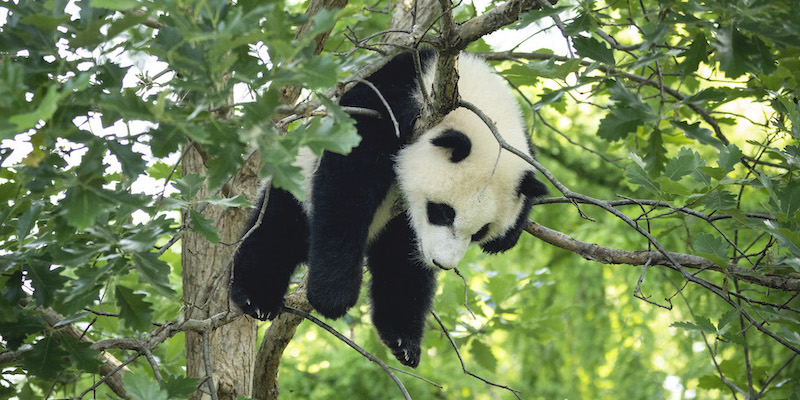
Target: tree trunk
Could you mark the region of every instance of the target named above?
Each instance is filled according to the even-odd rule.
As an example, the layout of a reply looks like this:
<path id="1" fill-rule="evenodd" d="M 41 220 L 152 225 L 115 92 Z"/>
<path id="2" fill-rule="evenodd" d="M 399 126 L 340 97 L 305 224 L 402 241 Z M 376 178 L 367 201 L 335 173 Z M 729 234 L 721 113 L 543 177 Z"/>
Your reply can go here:
<path id="1" fill-rule="evenodd" d="M 203 319 L 231 309 L 229 301 L 230 262 L 235 244 L 240 238 L 242 229 L 249 210 L 238 208 L 222 209 L 209 205 L 202 210 L 204 216 L 214 221 L 219 231 L 220 243 L 215 245 L 207 241 L 204 237 L 189 230 L 185 230 L 182 240 L 183 296 L 186 318 Z M 243 317 L 208 333 L 208 354 L 204 353 L 203 335 L 193 332 L 185 332 L 187 376 L 205 378 L 211 375 L 216 397 L 210 396 L 208 382 L 204 382 L 191 398 L 195 400 L 217 398 L 221 400 L 235 400 L 237 396 L 252 397 L 253 368 L 256 355 L 257 331 L 256 321 L 248 317 Z M 227 198 L 243 193 L 251 199 L 258 186 L 258 165 L 254 162 L 250 162 L 220 195 Z M 185 154 L 182 164 L 183 175 L 195 173 L 205 175 L 205 169 L 201 152 L 193 145 Z M 207 188 L 203 187 L 196 197 L 201 199 L 207 195 Z M 190 220 L 184 215 L 184 221 Z M 207 371 L 207 362 L 211 370 Z"/>

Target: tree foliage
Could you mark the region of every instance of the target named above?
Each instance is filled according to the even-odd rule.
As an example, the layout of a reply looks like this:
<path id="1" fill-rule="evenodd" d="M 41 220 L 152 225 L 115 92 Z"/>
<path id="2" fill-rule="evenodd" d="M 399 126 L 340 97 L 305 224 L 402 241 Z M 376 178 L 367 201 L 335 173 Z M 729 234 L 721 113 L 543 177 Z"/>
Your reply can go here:
<path id="1" fill-rule="evenodd" d="M 427 335 L 419 374 L 441 386 L 399 375 L 414 398 L 800 398 L 800 186 L 794 169 L 800 167 L 800 19 L 792 0 L 678 1 L 560 1 L 555 5 L 533 0 L 484 5 L 448 2 L 436 21 L 403 33 L 403 47 L 382 41 L 398 3 L 349 2 L 344 8 L 304 13 L 305 5 L 283 1 L 172 0 L 6 1 L 0 9 L 0 166 L 0 398 L 183 398 L 207 386 L 203 376 L 185 377 L 184 331 L 211 332 L 240 315 L 235 311 L 200 321 L 182 319 L 181 255 L 176 245 L 189 230 L 218 246 L 236 246 L 219 239 L 218 222 L 203 214 L 207 207 L 230 209 L 249 206 L 245 197 L 228 195 L 249 159 L 258 158 L 261 174 L 302 199 L 302 179 L 292 162 L 300 147 L 346 153 L 359 143 L 350 116 L 335 101 L 342 92 L 400 50 L 426 43 L 442 51 L 464 46 L 490 60 L 519 94 L 538 154 L 536 166 L 551 183 L 553 196 L 534 206 L 529 233 L 514 250 L 499 258 L 470 251 L 460 267 L 463 278 L 443 273 Z M 300 398 L 383 397 L 398 390 L 384 372 L 317 325 L 303 324 L 283 355 L 281 386 Z M 328 323 L 367 351 L 394 365 L 369 323 L 366 300 L 341 320 Z M 207 174 L 181 174 L 181 160 L 190 149 L 201 154 Z M 508 24 L 503 42 L 481 36 Z M 302 89 L 299 102 L 287 101 L 288 88 Z M 225 290 L 225 285 L 209 281 L 209 290 Z"/>

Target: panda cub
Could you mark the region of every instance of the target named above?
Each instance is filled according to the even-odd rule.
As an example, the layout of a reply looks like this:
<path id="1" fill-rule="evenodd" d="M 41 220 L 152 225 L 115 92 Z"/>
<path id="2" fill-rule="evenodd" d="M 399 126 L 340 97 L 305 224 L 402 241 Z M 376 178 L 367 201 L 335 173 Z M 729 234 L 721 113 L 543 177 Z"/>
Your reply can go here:
<path id="1" fill-rule="evenodd" d="M 534 177 L 534 168 L 510 152 L 502 152 L 490 130 L 478 116 L 463 107 L 455 110 L 409 145 L 414 125 L 423 105 L 412 54 L 404 52 L 366 79 L 380 92 L 399 125 L 399 138 L 389 111 L 373 88 L 361 83 L 341 97 L 340 105 L 367 108 L 380 112 L 381 118 L 357 115 L 353 117 L 362 142 L 347 155 L 326 152 L 318 159 L 306 150 L 297 158 L 306 175 L 307 199 L 303 205 L 283 189 L 271 188 L 262 222 L 242 244 L 234 261 L 231 299 L 246 313 L 258 319 L 271 319 L 280 314 L 283 298 L 294 270 L 301 262 L 309 265 L 307 295 L 312 306 L 325 317 L 336 319 L 344 315 L 357 301 L 362 281 L 364 257 L 371 276 L 370 290 L 372 321 L 382 340 L 400 362 L 416 368 L 420 358 L 420 344 L 436 285 L 436 271 L 456 268 L 470 243 L 478 244 L 487 254 L 509 250 L 518 240 L 535 198 L 546 194 L 545 186 Z M 532 154 L 518 102 L 504 80 L 483 60 L 463 52 L 458 58 L 458 90 L 462 99 L 477 106 L 494 122 L 503 138 L 514 148 Z M 433 51 L 421 51 L 422 79 L 430 94 L 436 65 Z M 262 191 L 245 231 L 256 223 L 265 198 Z"/>

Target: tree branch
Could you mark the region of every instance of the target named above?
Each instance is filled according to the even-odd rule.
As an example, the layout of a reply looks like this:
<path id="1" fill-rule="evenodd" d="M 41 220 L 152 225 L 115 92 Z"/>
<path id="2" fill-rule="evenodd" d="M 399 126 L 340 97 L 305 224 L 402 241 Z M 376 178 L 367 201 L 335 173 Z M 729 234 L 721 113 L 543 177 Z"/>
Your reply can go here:
<path id="1" fill-rule="evenodd" d="M 577 240 L 561 232 L 546 227 L 530 220 L 525 228 L 526 232 L 552 245 L 577 254 L 588 260 L 608 264 L 648 265 L 658 265 L 677 270 L 669 259 L 672 259 L 684 267 L 688 268 L 721 272 L 748 282 L 769 288 L 787 291 L 800 291 L 800 279 L 779 275 L 757 275 L 751 270 L 740 267 L 735 264 L 729 264 L 726 271 L 709 260 L 702 257 L 681 253 L 669 252 L 665 255 L 657 251 L 631 251 L 606 247 Z"/>
<path id="2" fill-rule="evenodd" d="M 663 91 L 679 101 L 685 100 L 687 96 L 670 87 L 661 85 L 660 83 L 643 76 L 619 70 L 615 68 L 600 64 L 596 68 L 608 75 L 616 75 L 647 86 L 650 86 Z M 573 60 L 572 58 L 544 53 L 510 52 L 481 52 L 475 54 L 488 60 L 512 60 L 517 59 L 552 60 L 563 62 Z M 696 104 L 686 102 L 686 106 L 694 111 L 707 123 L 711 126 L 716 136 L 723 144 L 727 145 L 731 143 L 722 132 L 717 121 L 708 111 Z M 582 59 L 579 64 L 586 66 L 596 64 Z"/>
<path id="3" fill-rule="evenodd" d="M 488 385 L 504 389 L 510 391 L 518 399 L 522 400 L 519 395 L 520 391 L 507 386 L 498 384 L 488 380 L 473 373 L 467 369 L 459 350 L 454 340 L 451 336 L 448 329 L 445 326 L 441 319 L 435 311 L 431 311 L 431 313 L 450 342 L 460 362 L 463 372 L 468 375 L 480 380 Z"/>
<path id="4" fill-rule="evenodd" d="M 127 393 L 123 383 L 121 374 L 115 374 L 120 371 L 128 364 L 119 360 L 111 354 L 102 350 L 100 353 L 105 362 L 100 367 L 100 374 L 104 376 L 101 382 L 94 387 L 96 387 L 105 382 L 108 387 L 116 394 L 121 397 L 127 398 Z M 92 344 L 93 349 L 96 342 L 86 336 L 83 331 L 70 324 L 63 325 L 62 322 L 65 318 L 57 312 L 50 308 L 38 308 L 43 318 L 48 325 L 56 329 L 57 335 L 64 335 L 72 337 L 82 342 Z M 14 357 L 21 356 L 22 352 L 13 352 L 7 356 L 10 362 L 15 361 Z M 23 300 L 22 303 L 27 304 L 29 300 Z"/>
<path id="5" fill-rule="evenodd" d="M 324 329 L 340 340 L 344 342 L 363 356 L 369 360 L 377 364 L 386 372 L 399 388 L 404 398 L 408 400 L 412 400 L 408 392 L 400 380 L 392 371 L 392 369 L 381 360 L 370 353 L 366 351 L 349 339 L 331 327 L 307 312 L 289 307 L 284 306 L 283 311 L 302 317 L 310 321 Z"/>
<path id="6" fill-rule="evenodd" d="M 543 175 L 570 200 L 580 201 L 597 206 L 620 219 L 638 233 L 647 239 L 648 243 L 656 249 L 668 262 L 667 266 L 679 272 L 687 282 L 695 283 L 714 294 L 734 308 L 739 308 L 736 302 L 732 299 L 728 290 L 688 272 L 684 266 L 673 257 L 673 253 L 667 251 L 651 233 L 643 228 L 635 221 L 606 202 L 572 191 L 562 184 L 541 164 L 531 156 L 510 145 L 503 139 L 494 123 L 477 107 L 467 102 L 462 101 L 460 105 L 473 112 L 482 120 L 491 131 L 501 148 L 519 157 L 535 168 Z M 742 316 L 753 326 L 785 347 L 800 354 L 800 348 L 774 333 L 759 323 L 746 311 L 740 310 Z"/>

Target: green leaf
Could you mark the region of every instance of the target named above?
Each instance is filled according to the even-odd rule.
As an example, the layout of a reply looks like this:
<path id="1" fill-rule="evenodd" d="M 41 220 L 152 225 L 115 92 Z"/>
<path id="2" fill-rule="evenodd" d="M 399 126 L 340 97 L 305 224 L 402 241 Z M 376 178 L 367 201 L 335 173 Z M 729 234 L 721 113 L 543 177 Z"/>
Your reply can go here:
<path id="1" fill-rule="evenodd" d="M 115 292 L 117 304 L 120 308 L 119 316 L 123 319 L 125 326 L 138 331 L 148 331 L 152 326 L 152 303 L 145 301 L 146 295 L 139 293 L 134 293 L 133 290 L 123 286 L 117 286 Z"/>
<path id="2" fill-rule="evenodd" d="M 494 302 L 499 305 L 507 298 L 516 291 L 516 285 L 518 280 L 516 275 L 508 273 L 500 273 L 489 278 L 487 285 L 487 289 L 489 290 L 489 295 Z"/>
<path id="3" fill-rule="evenodd" d="M 180 167 L 176 167 L 172 165 L 159 161 L 150 166 L 147 170 L 149 176 L 155 179 L 166 179 L 172 176 L 180 176 Z"/>
<path id="4" fill-rule="evenodd" d="M 590 37 L 577 36 L 572 38 L 573 45 L 576 51 L 580 56 L 592 59 L 608 65 L 614 65 L 615 61 L 614 57 L 613 50 L 599 41 Z"/>
<path id="5" fill-rule="evenodd" d="M 681 100 L 679 104 L 695 104 L 699 105 L 711 102 L 724 102 L 736 97 L 732 92 L 724 90 L 724 88 L 710 87 L 712 88 L 707 88 L 693 94 Z"/>
<path id="6" fill-rule="evenodd" d="M 800 184 L 796 181 L 792 181 L 784 187 L 775 190 L 775 194 L 777 202 L 777 211 L 785 215 L 789 218 L 793 217 L 800 207 Z"/>
<path id="7" fill-rule="evenodd" d="M 154 248 L 156 241 L 166 233 L 169 227 L 170 220 L 162 217 L 150 221 L 145 225 L 138 226 L 130 231 L 123 237 L 119 239 L 119 244 L 121 249 L 126 251 L 141 252 L 147 252 Z"/>
<path id="8" fill-rule="evenodd" d="M 662 192 L 669 194 L 677 195 L 682 196 L 688 196 L 692 194 L 692 191 L 685 185 L 678 181 L 674 181 L 663 176 L 656 179 L 655 181 Z"/>
<path id="9" fill-rule="evenodd" d="M 736 206 L 736 197 L 731 193 L 725 190 L 717 188 L 713 190 L 703 197 L 703 204 L 710 210 L 726 210 Z"/>
<path id="10" fill-rule="evenodd" d="M 525 64 L 515 64 L 503 71 L 503 76 L 511 80 L 514 84 L 523 86 L 526 85 L 532 86 L 538 84 L 540 78 L 564 79 L 569 70 L 567 67 L 562 67 L 557 70 L 554 58 L 546 60 L 536 60 L 530 61 Z"/>
<path id="11" fill-rule="evenodd" d="M 35 222 L 38 218 L 44 206 L 44 205 L 40 200 L 32 203 L 29 209 L 19 217 L 17 224 L 17 241 L 20 243 L 28 236 Z"/>
<path id="12" fill-rule="evenodd" d="M 57 89 L 57 85 L 51 85 L 48 89 L 43 99 L 39 102 L 38 107 L 34 111 L 27 113 L 14 115 L 9 118 L 9 122 L 15 124 L 17 132 L 24 132 L 33 127 L 41 120 L 49 120 L 58 108 L 58 101 L 60 97 Z"/>
<path id="13" fill-rule="evenodd" d="M 272 75 L 273 79 L 282 83 L 294 84 L 311 89 L 327 89 L 336 84 L 337 80 L 337 64 L 332 55 L 326 53 L 321 55 L 303 59 L 284 67 L 276 69 Z"/>
<path id="14" fill-rule="evenodd" d="M 539 101 L 533 105 L 532 109 L 536 111 L 540 110 L 543 106 L 547 104 L 558 103 L 563 97 L 567 90 L 560 89 L 558 90 L 550 90 L 545 88 L 543 92 L 539 97 Z"/>
<path id="15" fill-rule="evenodd" d="M 678 181 L 683 177 L 692 173 L 697 167 L 696 163 L 697 161 L 693 153 L 681 152 L 678 156 L 670 159 L 669 160 L 665 168 L 664 176 L 674 181 Z"/>
<path id="16" fill-rule="evenodd" d="M 190 218 L 192 230 L 200 234 L 210 242 L 215 244 L 219 243 L 220 240 L 217 228 L 213 224 L 213 220 L 207 218 L 197 211 L 192 209 L 190 212 Z"/>
<path id="17" fill-rule="evenodd" d="M 719 324 L 719 328 L 721 329 L 726 326 L 733 324 L 737 320 L 741 313 L 742 309 L 731 309 L 726 312 L 720 317 Z"/>
<path id="18" fill-rule="evenodd" d="M 694 246 L 697 251 L 713 254 L 722 257 L 726 257 L 728 244 L 721 237 L 717 237 L 706 233 L 699 233 L 693 241 Z"/>
<path id="19" fill-rule="evenodd" d="M 727 174 L 723 170 L 717 167 L 700 166 L 697 170 L 706 174 L 712 178 L 719 181 L 723 180 Z"/>
<path id="20" fill-rule="evenodd" d="M 90 7 L 103 8 L 119 11 L 123 11 L 138 7 L 142 5 L 139 0 L 91 0 Z"/>
<path id="21" fill-rule="evenodd" d="M 704 389 L 729 390 L 729 387 L 722 381 L 718 375 L 706 375 L 698 378 L 698 387 Z"/>
<path id="22" fill-rule="evenodd" d="M 187 200 L 192 200 L 198 192 L 202 187 L 205 182 L 205 177 L 195 173 L 193 174 L 189 174 L 179 179 L 174 182 L 174 186 L 181 192 L 181 197 Z"/>
<path id="23" fill-rule="evenodd" d="M 33 344 L 30 350 L 23 353 L 22 360 L 22 366 L 31 374 L 46 380 L 54 379 L 61 372 L 68 368 L 67 358 L 68 353 L 61 348 L 58 340 L 51 336 L 46 336 Z"/>
<path id="24" fill-rule="evenodd" d="M 703 333 L 710 334 L 715 334 L 719 331 L 717 329 L 708 317 L 701 316 L 697 316 L 694 323 L 690 322 L 674 322 L 670 325 L 673 327 L 689 330 L 699 331 Z"/>
<path id="25" fill-rule="evenodd" d="M 34 262 L 27 268 L 27 278 L 31 280 L 31 284 L 34 289 L 33 295 L 38 305 L 48 307 L 51 305 L 54 300 L 58 300 L 58 294 L 69 280 L 60 274 L 65 269 L 61 267 L 51 267 L 48 263 Z"/>
<path id="26" fill-rule="evenodd" d="M 700 233 L 693 239 L 693 244 L 695 249 L 699 255 L 713 262 L 721 268 L 727 268 L 729 261 L 727 256 L 728 244 L 724 239 L 705 233 Z"/>
<path id="27" fill-rule="evenodd" d="M 238 196 L 228 198 L 210 197 L 200 200 L 200 202 L 208 203 L 221 208 L 225 209 L 233 207 L 246 207 L 252 204 L 242 195 L 236 195 Z"/>
<path id="28" fill-rule="evenodd" d="M 611 93 L 610 99 L 614 104 L 610 109 L 609 113 L 601 120 L 597 132 L 599 136 L 609 141 L 615 141 L 623 139 L 629 134 L 635 132 L 639 126 L 655 120 L 657 118 L 654 112 L 650 106 L 642 102 L 641 98 L 631 92 L 621 84 L 615 81 L 610 81 L 608 88 Z"/>
<path id="29" fill-rule="evenodd" d="M 491 347 L 478 340 L 472 340 L 470 346 L 470 354 L 474 357 L 478 364 L 490 371 L 495 371 L 497 366 L 497 359 L 493 353 Z"/>
<path id="30" fill-rule="evenodd" d="M 197 390 L 198 386 L 203 380 L 202 378 L 193 378 L 182 376 L 167 376 L 164 381 L 160 382 L 161 388 L 167 392 L 169 398 L 173 398 L 182 399 L 189 398 L 190 395 Z"/>
<path id="31" fill-rule="evenodd" d="M 616 109 L 612 109 L 600 122 L 597 133 L 600 137 L 608 141 L 614 142 L 626 138 L 628 134 L 635 132 L 638 127 L 645 122 L 641 117 L 634 114 L 626 113 L 622 110 Z"/>
<path id="32" fill-rule="evenodd" d="M 169 278 L 170 266 L 158 258 L 158 254 L 152 252 L 142 253 L 135 253 L 132 258 L 142 281 L 146 282 L 163 294 L 168 297 L 174 296 L 175 292 L 173 288 L 169 286 Z"/>
<path id="33" fill-rule="evenodd" d="M 680 69 L 683 75 L 688 75 L 697 70 L 701 62 L 708 62 L 707 51 L 708 43 L 705 35 L 703 32 L 699 32 L 693 36 L 691 44 L 687 50 L 682 55 L 685 57 L 683 62 L 680 65 Z"/>
<path id="34" fill-rule="evenodd" d="M 701 168 L 705 166 L 705 161 L 701 158 L 700 154 L 690 149 L 682 146 L 674 162 L 668 163 L 667 169 L 664 174 L 668 176 L 673 175 L 682 177 L 685 172 L 685 169 L 691 168 L 691 177 L 702 184 L 709 185 L 712 183 L 708 174 Z"/>
<path id="35" fill-rule="evenodd" d="M 333 28 L 337 21 L 339 13 L 342 9 L 334 8 L 329 10 L 322 7 L 312 18 L 313 23 L 311 29 L 304 34 L 311 39 L 318 34 L 329 31 Z"/>
<path id="36" fill-rule="evenodd" d="M 80 229 L 84 229 L 92 225 L 98 216 L 112 207 L 113 203 L 105 196 L 99 195 L 105 191 L 97 187 L 85 187 L 81 184 L 67 189 L 64 199 L 61 202 L 61 210 L 60 214 L 65 218 L 70 225 Z"/>
<path id="37" fill-rule="evenodd" d="M 727 173 L 733 171 L 735 167 L 741 160 L 744 155 L 740 149 L 734 144 L 730 144 L 720 149 L 719 155 L 719 159 L 717 163 L 720 168 Z"/>
<path id="38" fill-rule="evenodd" d="M 655 194 L 659 194 L 660 190 L 658 186 L 652 181 L 646 171 L 640 166 L 634 163 L 632 163 L 626 167 L 625 174 L 631 184 L 639 185 L 651 192 Z"/>
<path id="39" fill-rule="evenodd" d="M 648 139 L 644 160 L 647 166 L 647 169 L 656 175 L 660 174 L 664 170 L 664 166 L 667 161 L 666 154 L 666 150 L 663 144 L 663 140 L 661 132 L 658 130 L 654 130 L 650 135 Z"/>
<path id="40" fill-rule="evenodd" d="M 63 347 L 69 355 L 70 361 L 78 368 L 82 371 L 90 373 L 97 373 L 102 363 L 99 358 L 99 352 L 95 350 L 91 349 L 91 343 L 79 341 L 78 339 L 65 335 L 60 338 Z"/>
<path id="41" fill-rule="evenodd" d="M 672 125 L 684 131 L 687 138 L 698 141 L 698 142 L 720 148 L 723 146 L 722 142 L 714 136 L 714 134 L 711 130 L 700 127 L 700 122 L 696 122 L 692 124 L 682 121 L 669 121 Z"/>
<path id="42" fill-rule="evenodd" d="M 781 332 L 780 332 L 782 337 L 788 341 L 796 345 L 800 345 L 800 333 L 788 330 L 789 329 L 783 328 Z"/>
<path id="43" fill-rule="evenodd" d="M 106 143 L 111 153 L 115 155 L 121 166 L 124 174 L 133 180 L 135 179 L 145 171 L 147 164 L 142 155 L 132 150 L 132 145 L 127 145 L 114 141 L 107 141 Z"/>
<path id="44" fill-rule="evenodd" d="M 353 124 L 336 123 L 333 118 L 313 118 L 310 123 L 292 132 L 294 139 L 299 141 L 299 146 L 306 146 L 312 150 L 316 155 L 321 155 L 325 150 L 341 154 L 347 154 L 360 143 L 361 137 L 357 133 Z"/>
<path id="45" fill-rule="evenodd" d="M 756 36 L 747 36 L 741 33 L 734 25 L 717 30 L 716 35 L 717 42 L 713 43 L 716 49 L 714 53 L 719 62 L 720 68 L 728 78 L 735 79 L 747 73 L 764 73 L 769 74 L 775 71 L 775 60 L 766 44 Z"/>
<path id="46" fill-rule="evenodd" d="M 156 380 L 142 374 L 138 374 L 131 372 L 124 374 L 123 381 L 128 395 L 134 400 L 167 400 L 169 397 L 167 390 L 161 387 Z"/>
<path id="47" fill-rule="evenodd" d="M 791 252 L 794 256 L 800 256 L 800 234 L 796 230 L 788 229 L 777 222 L 767 220 L 769 221 L 763 221 L 763 229 L 777 239 L 780 244 Z"/>
<path id="48" fill-rule="evenodd" d="M 48 328 L 46 322 L 38 315 L 23 314 L 16 318 L 9 314 L 0 316 L 0 331 L 9 348 L 14 350 L 18 348 L 29 335 L 37 334 Z M 4 297 L 7 294 L 3 293 Z"/>

